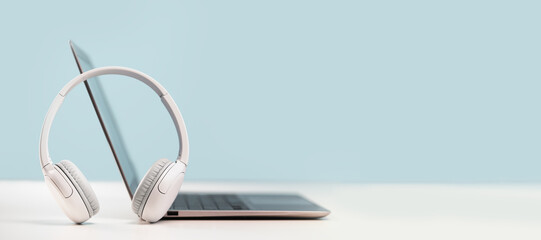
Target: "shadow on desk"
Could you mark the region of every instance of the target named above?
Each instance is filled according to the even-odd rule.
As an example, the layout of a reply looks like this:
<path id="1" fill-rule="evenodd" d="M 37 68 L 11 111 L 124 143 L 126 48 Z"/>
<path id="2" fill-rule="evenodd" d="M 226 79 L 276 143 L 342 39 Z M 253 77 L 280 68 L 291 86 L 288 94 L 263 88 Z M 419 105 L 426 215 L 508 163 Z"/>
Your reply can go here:
<path id="1" fill-rule="evenodd" d="M 68 220 L 63 220 L 59 219 L 57 220 L 37 219 L 29 219 L 25 220 L 21 219 L 15 219 L 9 222 L 12 222 L 10 223 L 17 222 L 23 224 L 41 225 L 52 226 L 83 226 L 94 225 L 94 223 L 92 222 L 87 222 L 80 224 L 76 224 Z"/>

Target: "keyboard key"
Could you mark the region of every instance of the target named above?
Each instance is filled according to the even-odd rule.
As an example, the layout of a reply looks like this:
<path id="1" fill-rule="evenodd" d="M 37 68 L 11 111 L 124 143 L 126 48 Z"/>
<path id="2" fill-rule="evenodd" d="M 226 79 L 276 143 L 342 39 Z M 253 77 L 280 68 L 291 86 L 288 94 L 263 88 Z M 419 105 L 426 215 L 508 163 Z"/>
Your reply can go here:
<path id="1" fill-rule="evenodd" d="M 173 205 L 174 209 L 185 210 L 189 209 L 188 208 L 186 200 L 186 197 L 184 196 L 179 195 L 175 200 Z"/>
<path id="2" fill-rule="evenodd" d="M 203 207 L 204 210 L 216 210 L 218 209 L 216 205 L 212 199 L 211 196 L 207 195 L 201 195 L 201 203 Z"/>
<path id="3" fill-rule="evenodd" d="M 233 210 L 232 206 L 224 199 L 226 198 L 220 195 L 212 195 L 213 199 L 217 206 L 219 210 Z"/>
<path id="4" fill-rule="evenodd" d="M 189 210 L 203 210 L 203 208 L 201 204 L 198 196 L 196 195 L 188 195 L 187 198 L 187 205 Z"/>

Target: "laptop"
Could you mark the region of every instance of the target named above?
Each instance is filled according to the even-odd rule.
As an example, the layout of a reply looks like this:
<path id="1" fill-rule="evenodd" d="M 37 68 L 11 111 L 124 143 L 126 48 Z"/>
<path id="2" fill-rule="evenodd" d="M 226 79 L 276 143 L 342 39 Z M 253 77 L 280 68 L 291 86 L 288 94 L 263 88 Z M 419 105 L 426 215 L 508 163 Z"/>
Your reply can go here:
<path id="1" fill-rule="evenodd" d="M 207 193 L 185 192 L 181 190 L 174 202 L 164 217 L 176 219 L 189 218 L 306 218 L 311 219 L 324 217 L 328 215 L 330 211 L 297 194 L 226 193 Z M 125 145 L 113 112 L 110 107 L 105 93 L 97 77 L 84 82 L 86 88 L 107 141 L 109 145 L 129 195 L 132 198 L 142 177 L 138 175 Z M 70 47 L 80 73 L 94 68 L 89 56 L 79 47 L 70 41 Z"/>

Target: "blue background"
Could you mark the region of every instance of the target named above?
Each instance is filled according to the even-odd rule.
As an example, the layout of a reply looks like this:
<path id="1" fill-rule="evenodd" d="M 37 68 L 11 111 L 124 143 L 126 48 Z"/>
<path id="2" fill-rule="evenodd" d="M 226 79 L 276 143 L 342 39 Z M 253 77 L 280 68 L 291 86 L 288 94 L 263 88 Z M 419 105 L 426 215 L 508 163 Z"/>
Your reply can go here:
<path id="1" fill-rule="evenodd" d="M 191 156 L 187 179 L 200 180 L 413 182 L 539 182 L 541 178 L 541 117 L 540 113 L 541 63 L 540 5 L 535 1 L 231 1 L 33 1 L 7 1 L 0 5 L 0 63 L 2 76 L 0 134 L 1 158 L 0 179 L 42 179 L 38 162 L 38 144 L 41 125 L 49 104 L 63 85 L 78 73 L 67 42 L 71 38 L 90 54 L 96 66 L 119 65 L 139 69 L 160 81 L 176 100 L 184 116 L 190 134 Z M 127 144 L 137 161 L 139 171 L 143 171 L 159 157 L 175 158 L 176 142 L 172 124 L 157 97 L 140 83 L 121 78 L 102 78 L 127 140 Z M 82 169 L 90 180 L 120 180 L 119 175 L 84 88 L 80 85 L 69 95 L 53 126 L 50 145 L 53 160 L 70 159 Z"/>

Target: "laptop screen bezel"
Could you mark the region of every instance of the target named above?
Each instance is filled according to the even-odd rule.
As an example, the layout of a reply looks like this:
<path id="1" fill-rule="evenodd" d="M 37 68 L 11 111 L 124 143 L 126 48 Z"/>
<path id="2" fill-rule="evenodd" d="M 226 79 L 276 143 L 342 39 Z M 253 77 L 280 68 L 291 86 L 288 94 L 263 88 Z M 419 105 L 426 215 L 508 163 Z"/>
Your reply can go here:
<path id="1" fill-rule="evenodd" d="M 93 91 L 87 79 L 84 84 L 91 101 L 96 114 L 100 123 L 102 129 L 112 153 L 123 180 L 125 186 L 128 192 L 131 200 L 133 197 L 134 193 L 130 187 L 130 184 L 126 176 L 126 172 L 123 168 L 117 152 L 114 146 L 111 135 L 106 126 L 104 119 L 94 95 Z M 86 53 L 72 41 L 70 39 L 69 44 L 78 68 L 80 74 L 93 68 L 94 68 L 92 62 Z M 80 61 L 85 61 L 89 66 L 90 69 L 84 69 Z M 120 135 L 118 141 L 120 141 L 122 141 Z M 131 173 L 136 176 L 135 172 Z M 110 119 L 110 121 L 114 121 L 114 119 Z M 137 180 L 138 182 L 138 177 L 135 177 Z M 123 144 L 122 142 L 119 144 Z M 133 164 L 131 167 L 133 168 Z"/>

